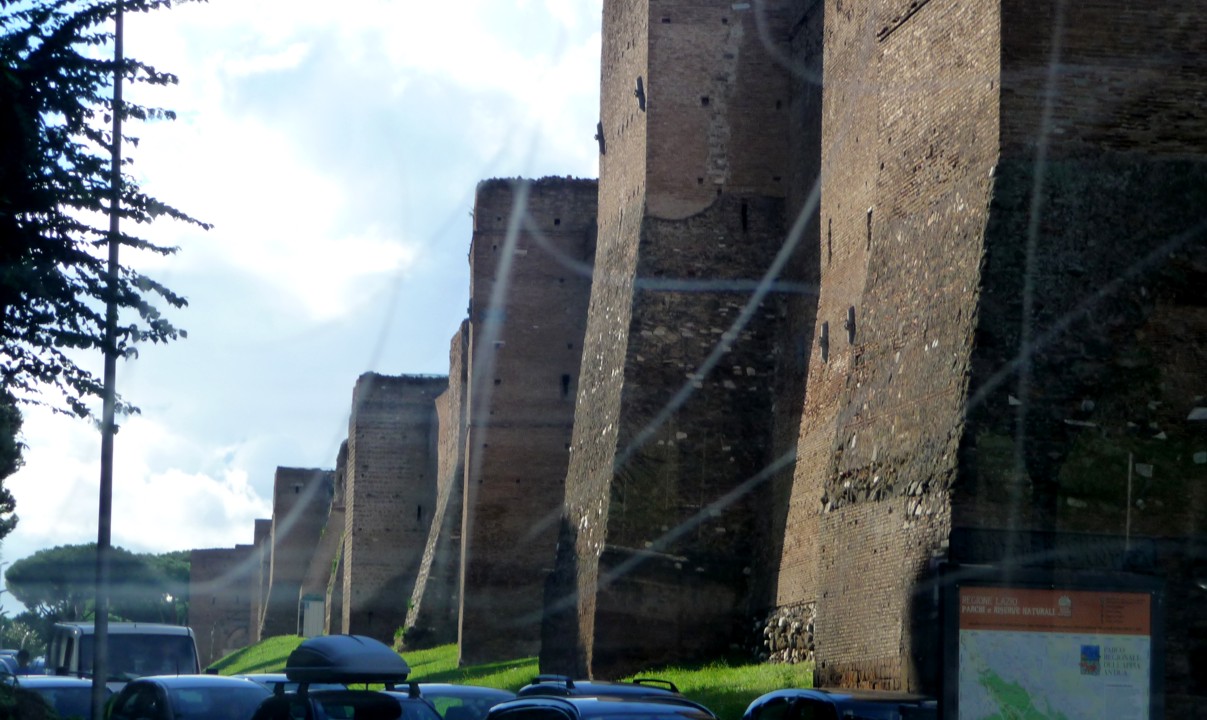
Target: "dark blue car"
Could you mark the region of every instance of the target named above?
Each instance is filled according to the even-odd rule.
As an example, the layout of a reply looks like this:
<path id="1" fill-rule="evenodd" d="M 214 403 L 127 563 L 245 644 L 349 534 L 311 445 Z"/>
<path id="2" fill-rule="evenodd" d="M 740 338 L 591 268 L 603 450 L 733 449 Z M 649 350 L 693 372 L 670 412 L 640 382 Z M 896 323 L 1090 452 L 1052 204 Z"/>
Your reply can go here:
<path id="1" fill-rule="evenodd" d="M 886 691 L 829 689 L 786 689 L 768 693 L 756 698 L 745 711 L 742 720 L 872 720 L 910 720 L 916 718 L 937 719 L 937 701 L 925 696 Z"/>

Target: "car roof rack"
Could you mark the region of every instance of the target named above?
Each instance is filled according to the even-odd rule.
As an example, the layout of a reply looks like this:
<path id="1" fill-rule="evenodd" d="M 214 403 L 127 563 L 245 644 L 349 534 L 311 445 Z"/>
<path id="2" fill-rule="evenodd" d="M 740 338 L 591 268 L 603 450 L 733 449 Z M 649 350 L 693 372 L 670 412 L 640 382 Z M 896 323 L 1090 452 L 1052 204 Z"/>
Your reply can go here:
<path id="1" fill-rule="evenodd" d="M 403 658 L 390 647 L 371 637 L 355 635 L 330 635 L 310 638 L 302 642 L 288 657 L 285 668 L 285 675 L 290 681 L 304 684 L 324 682 L 341 683 L 383 683 L 391 690 L 393 685 L 406 682 L 411 670 Z"/>
<path id="2" fill-rule="evenodd" d="M 680 693 L 678 687 L 672 682 L 668 680 L 657 678 L 635 678 L 628 682 L 639 685 L 647 685 L 661 687 L 675 693 Z"/>

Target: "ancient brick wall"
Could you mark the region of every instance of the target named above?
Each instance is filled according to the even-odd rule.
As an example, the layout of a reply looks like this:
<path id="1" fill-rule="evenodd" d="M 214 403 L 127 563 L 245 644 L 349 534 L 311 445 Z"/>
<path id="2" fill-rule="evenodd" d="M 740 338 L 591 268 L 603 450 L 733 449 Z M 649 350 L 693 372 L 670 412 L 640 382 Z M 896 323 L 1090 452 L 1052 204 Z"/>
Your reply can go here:
<path id="1" fill-rule="evenodd" d="M 259 642 L 261 638 L 260 629 L 262 624 L 270 574 L 272 523 L 271 519 L 256 519 L 254 523 L 253 546 L 253 561 L 256 565 L 250 578 L 251 596 L 249 625 L 251 642 Z"/>
<path id="2" fill-rule="evenodd" d="M 547 591 L 540 660 L 542 669 L 580 676 L 586 672 L 594 631 L 594 606 L 598 559 L 606 536 L 603 518 L 608 509 L 612 461 L 616 448 L 624 368 L 637 255 L 637 239 L 645 208 L 647 117 L 635 95 L 637 77 L 648 79 L 648 13 L 645 0 L 617 0 L 603 5 L 601 63 L 600 144 L 597 234 L 594 275 L 589 302 L 573 428 L 571 456 L 565 482 L 566 515 L 558 532 L 557 555 Z"/>
<path id="3" fill-rule="evenodd" d="M 465 418 L 465 401 L 467 386 L 468 321 L 463 321 L 450 343 L 448 389 L 435 400 L 438 423 L 437 498 L 429 531 L 405 624 L 405 646 L 410 647 L 426 647 L 457 641 L 460 610 L 460 573 L 466 425 Z"/>
<path id="4" fill-rule="evenodd" d="M 478 184 L 471 249 L 471 309 L 469 323 L 469 379 L 463 580 L 460 647 L 462 662 L 501 660 L 538 652 L 545 579 L 553 560 L 560 517 L 595 249 L 597 185 L 593 180 L 547 178 L 518 185 L 511 180 L 489 180 Z"/>
<path id="5" fill-rule="evenodd" d="M 249 644 L 251 625 L 248 610 L 251 600 L 252 580 L 259 571 L 254 545 L 239 545 L 232 549 L 198 549 L 190 551 L 189 608 L 189 623 L 195 634 L 200 663 L 203 668 L 228 654 Z"/>
<path id="6" fill-rule="evenodd" d="M 565 649 L 565 633 L 548 632 L 541 665 L 550 669 L 583 669 L 606 677 L 634 669 L 639 662 L 673 661 L 727 648 L 745 630 L 758 490 L 738 487 L 765 470 L 770 459 L 774 363 L 771 341 L 779 316 L 774 303 L 752 300 L 752 291 L 783 244 L 784 164 L 788 91 L 786 71 L 772 61 L 751 8 L 690 2 L 650 2 L 605 5 L 601 109 L 620 114 L 629 137 L 618 137 L 601 159 L 599 243 L 567 489 L 568 516 L 559 547 L 577 547 L 577 553 L 561 552 L 552 595 L 575 604 L 581 643 Z M 789 22 L 779 3 L 767 3 L 763 34 L 784 42 Z M 683 591 L 665 593 L 664 602 L 649 602 L 644 593 L 659 585 Z M 633 95 L 636 75 L 644 75 L 645 109 Z M 692 602 L 706 586 L 722 603 Z M 648 57 L 640 57 L 641 31 L 647 35 Z M 648 165 L 630 161 L 630 154 L 644 151 Z"/>
<path id="7" fill-rule="evenodd" d="M 1012 528 L 1016 539 L 999 545 L 994 562 L 1157 575 L 1165 580 L 1167 638 L 1164 706 L 1169 717 L 1189 717 L 1207 711 L 1207 640 L 1196 538 L 1207 520 L 1207 427 L 1190 419 L 1205 393 L 1203 375 L 1207 353 L 1207 244 L 1202 209 L 1207 206 L 1207 118 L 1185 108 L 1201 106 L 1207 93 L 1207 19 L 1197 4 L 1185 2 L 1138 8 L 1120 1 L 1067 4 L 1061 17 L 1043 2 L 1002 3 L 1001 158 L 995 171 L 968 414 L 954 518 L 957 531 L 973 534 Z M 1071 551 L 1091 532 L 1103 551 L 1090 562 Z M 951 552 L 956 561 L 984 559 L 967 557 L 962 544 Z M 1032 550 L 1028 538 L 1045 537 L 1042 551 Z"/>
<path id="8" fill-rule="evenodd" d="M 303 609 L 303 613 L 314 610 L 307 610 L 307 604 L 322 601 L 322 608 L 319 625 L 326 632 L 329 627 L 328 594 L 334 567 L 339 562 L 343 544 L 343 533 L 346 522 L 343 508 L 332 502 L 329 506 L 328 514 L 311 556 L 299 590 L 299 607 Z M 306 623 L 316 621 L 303 617 L 301 624 L 303 635 L 306 631 Z"/>
<path id="9" fill-rule="evenodd" d="M 824 16 L 820 216 L 817 260 L 820 278 L 796 466 L 778 580 L 777 603 L 787 605 L 816 601 L 817 677 L 822 684 L 933 690 L 937 666 L 920 662 L 935 655 L 933 628 L 915 629 L 938 611 L 914 590 L 944 546 L 950 524 L 947 496 L 955 468 L 990 175 L 996 156 L 997 19 L 982 5 L 933 0 L 920 8 L 896 4 L 804 6 L 802 32 Z M 815 81 L 806 74 L 798 92 L 810 98 Z M 801 43 L 794 56 L 807 67 L 809 44 Z"/>
<path id="10" fill-rule="evenodd" d="M 919 591 L 947 550 L 952 527 L 1086 532 L 1128 523 L 1123 482 L 1102 487 L 1109 466 L 1123 473 L 1127 447 L 1148 457 L 1142 471 L 1178 480 L 1142 483 L 1148 496 L 1130 513 L 1132 532 L 1192 536 L 1202 524 L 1194 423 L 1195 372 L 1201 372 L 1201 251 L 1193 239 L 1204 187 L 1201 164 L 1183 156 L 1202 153 L 1202 127 L 1177 110 L 1178 98 L 1202 97 L 1197 74 L 1178 62 L 1201 55 L 1201 30 L 1190 12 L 1142 13 L 1123 4 L 1093 3 L 1069 7 L 1048 125 L 1042 122 L 1053 20 L 1050 3 L 960 4 L 933 1 L 909 5 L 825 5 L 820 286 L 797 469 L 778 587 L 780 604 L 816 599 L 819 683 L 935 690 L 934 632 L 938 609 Z M 1184 702 L 1201 648 L 1181 636 L 1171 646 L 1168 703 Z M 1193 572 L 1177 554 L 1151 563 L 1187 598 Z M 1015 359 L 1027 342 L 1041 344 L 1021 384 Z M 1125 80 L 1133 67 L 1154 70 L 1142 91 Z M 1052 131 L 1041 163 L 1036 154 L 1041 126 Z M 1190 606 L 1174 606 L 1170 610 L 1184 622 Z M 1028 264 L 1028 233 L 1038 239 Z M 1014 446 L 1020 426 L 1026 450 Z M 1117 28 L 1135 15 L 1126 34 Z"/>
<path id="11" fill-rule="evenodd" d="M 786 187 L 784 158 L 789 95 L 788 74 L 782 60 L 789 27 L 788 2 L 763 2 L 756 7 L 696 0 L 651 0 L 647 3 L 649 56 L 646 82 L 647 145 L 646 200 L 649 214 L 663 219 L 683 218 L 709 207 L 720 194 L 784 196 Z M 629 98 L 612 96 L 603 102 L 638 111 L 630 89 Z"/>
<path id="12" fill-rule="evenodd" d="M 1207 104 L 1207 93 L 1202 78 L 1205 22 L 1202 5 L 1192 0 L 1175 0 L 1152 7 L 1116 0 L 1058 3 L 1037 0 L 1002 0 L 1002 148 L 1010 156 L 1033 151 L 1042 137 L 1049 152 L 1057 156 L 1094 154 L 1103 150 L 1170 156 L 1200 156 L 1207 145 L 1207 127 L 1201 113 L 1191 111 Z M 1058 22 L 1060 43 L 1055 49 L 1053 43 Z M 1052 103 L 1047 121 L 1043 117 L 1046 102 Z"/>
<path id="13" fill-rule="evenodd" d="M 776 356 L 773 457 L 786 465 L 773 476 L 770 501 L 760 528 L 758 565 L 763 570 L 754 576 L 756 604 L 788 608 L 808 601 L 815 610 L 817 533 L 814 509 L 796 489 L 794 479 L 806 385 L 819 326 L 817 311 L 823 258 L 828 259 L 822 241 L 819 217 L 821 187 L 822 77 L 824 2 L 804 2 L 794 4 L 788 40 L 783 50 L 792 68 L 789 93 L 786 240 L 799 243 L 799 249 L 781 277 L 788 291 L 774 296 L 784 320 L 773 348 Z M 761 626 L 754 637 L 755 644 L 762 644 Z"/>
<path id="14" fill-rule="evenodd" d="M 347 525 L 346 502 L 348 444 L 346 440 L 341 443 L 337 456 L 331 511 L 332 515 L 338 514 L 342 520 L 335 522 L 329 517 L 327 525 L 330 532 L 337 532 L 339 539 L 332 559 L 324 593 L 324 626 L 326 634 L 339 634 L 342 629 L 343 581 L 344 573 L 343 554 L 346 543 L 345 533 Z"/>
<path id="15" fill-rule="evenodd" d="M 435 399 L 449 387 L 447 377 L 391 376 L 367 373 L 359 378 L 354 389 L 349 429 L 345 503 L 344 568 L 341 630 L 346 633 L 367 635 L 389 643 L 405 622 L 407 601 L 413 589 L 428 532 L 436 495 L 437 434 L 435 420 Z"/>
<path id="16" fill-rule="evenodd" d="M 334 478 L 330 470 L 277 467 L 274 479 L 274 496 L 268 584 L 264 610 L 259 632 L 261 638 L 298 633 L 300 588 L 323 529 L 330 505 Z"/>

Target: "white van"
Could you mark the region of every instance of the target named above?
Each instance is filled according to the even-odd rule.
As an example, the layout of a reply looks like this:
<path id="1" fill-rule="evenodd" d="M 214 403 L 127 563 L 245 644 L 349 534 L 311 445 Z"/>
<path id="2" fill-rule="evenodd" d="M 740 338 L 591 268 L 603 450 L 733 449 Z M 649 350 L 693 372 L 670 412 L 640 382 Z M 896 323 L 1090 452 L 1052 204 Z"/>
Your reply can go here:
<path id="1" fill-rule="evenodd" d="M 110 622 L 108 626 L 108 670 L 110 682 L 122 683 L 146 675 L 169 675 L 198 674 L 200 669 L 193 631 L 189 627 L 163 624 L 118 622 Z M 88 677 L 92 676 L 94 625 L 91 621 L 58 623 L 54 625 L 45 664 L 52 674 Z"/>

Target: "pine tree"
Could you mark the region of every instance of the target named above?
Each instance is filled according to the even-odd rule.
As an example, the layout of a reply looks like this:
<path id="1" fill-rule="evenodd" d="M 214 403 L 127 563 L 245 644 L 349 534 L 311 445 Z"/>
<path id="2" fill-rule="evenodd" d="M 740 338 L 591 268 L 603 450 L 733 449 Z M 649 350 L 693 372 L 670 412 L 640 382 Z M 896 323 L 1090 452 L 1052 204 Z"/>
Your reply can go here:
<path id="1" fill-rule="evenodd" d="M 73 360 L 73 353 L 104 350 L 104 309 L 110 293 L 106 279 L 111 142 L 110 112 L 121 112 L 123 121 L 174 119 L 172 111 L 125 102 L 115 109 L 110 95 L 115 70 L 129 83 L 174 84 L 177 78 L 131 58 L 117 66 L 103 51 L 112 40 L 112 20 L 119 4 L 126 13 L 148 11 L 170 6 L 170 0 L 130 0 L 99 2 L 56 0 L 35 3 L 0 0 L 0 177 L 0 380 L 3 390 L 19 404 L 48 404 L 58 410 L 88 417 L 87 400 L 101 396 L 101 380 Z M 187 300 L 146 275 L 124 265 L 113 295 L 121 314 L 115 350 L 120 355 L 133 353 L 136 343 L 165 342 L 186 336 L 156 306 L 184 307 Z M 123 160 L 120 211 L 123 228 L 144 225 L 163 215 L 205 228 L 209 226 L 142 192 L 136 180 L 125 171 L 130 160 Z M 176 248 L 159 245 L 124 230 L 118 239 L 123 249 L 169 254 Z M 44 400 L 41 393 L 51 389 L 62 392 L 66 403 Z M 136 137 L 124 137 L 124 141 L 137 146 Z"/>

